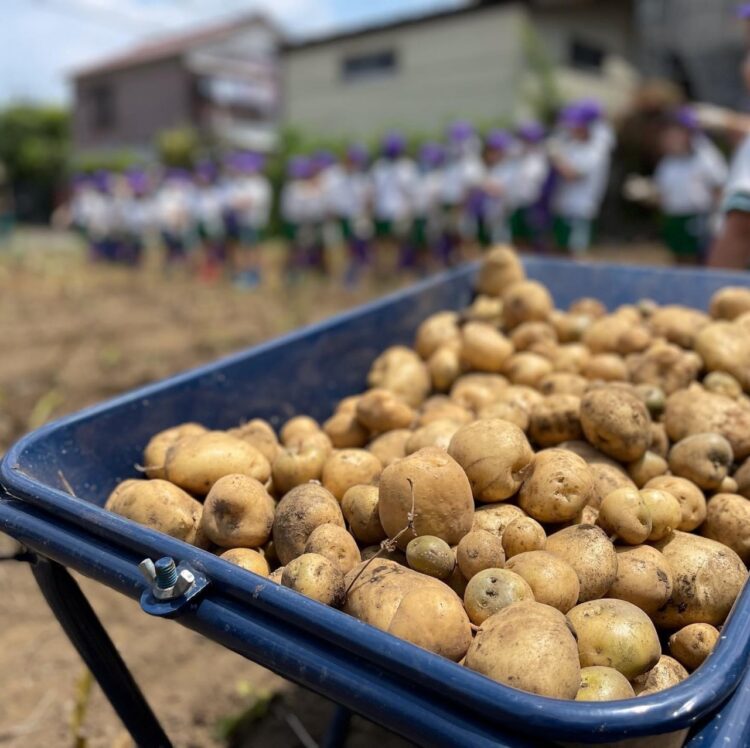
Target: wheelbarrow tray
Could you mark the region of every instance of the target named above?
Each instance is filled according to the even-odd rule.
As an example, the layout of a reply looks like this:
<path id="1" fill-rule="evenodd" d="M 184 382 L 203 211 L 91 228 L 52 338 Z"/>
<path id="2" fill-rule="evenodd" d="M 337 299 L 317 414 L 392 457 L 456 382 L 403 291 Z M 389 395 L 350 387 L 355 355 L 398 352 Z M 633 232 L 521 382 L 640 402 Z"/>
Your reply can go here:
<path id="1" fill-rule="evenodd" d="M 224 561 L 215 556 L 102 509 L 107 496 L 118 481 L 136 476 L 144 445 L 154 433 L 184 421 L 197 421 L 222 430 L 254 417 L 265 418 L 276 427 L 298 412 L 325 419 L 340 398 L 363 390 L 371 361 L 390 344 L 409 344 L 419 323 L 433 311 L 463 307 L 471 300 L 476 265 L 467 265 L 313 326 L 97 405 L 39 428 L 13 445 L 0 464 L 0 482 L 8 498 L 0 504 L 0 527 L 36 551 L 137 599 L 146 587 L 136 568 L 140 559 L 168 555 L 190 564 L 210 580 L 203 594 L 174 614 L 175 619 L 278 673 L 315 690 L 423 745 L 537 745 L 541 742 L 606 743 L 642 736 L 672 735 L 679 744 L 689 729 L 716 711 L 738 687 L 750 654 L 750 590 L 745 589 L 726 623 L 714 654 L 693 676 L 670 690 L 636 700 L 596 703 L 559 701 L 514 690 Z M 712 293 L 725 285 L 750 285 L 747 276 L 694 270 L 644 268 L 525 258 L 528 276 L 547 284 L 560 308 L 581 296 L 595 296 L 611 307 L 645 298 L 705 309 Z"/>

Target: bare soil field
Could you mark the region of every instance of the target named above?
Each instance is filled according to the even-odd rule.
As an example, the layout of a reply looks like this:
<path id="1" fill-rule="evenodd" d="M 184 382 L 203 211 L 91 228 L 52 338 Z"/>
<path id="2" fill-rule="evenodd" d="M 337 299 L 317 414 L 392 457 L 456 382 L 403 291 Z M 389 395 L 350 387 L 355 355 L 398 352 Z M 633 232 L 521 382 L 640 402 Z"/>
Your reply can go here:
<path id="1" fill-rule="evenodd" d="M 206 284 L 184 275 L 165 276 L 151 263 L 137 270 L 87 264 L 82 249 L 68 235 L 25 231 L 0 251 L 0 454 L 15 438 L 57 416 L 279 334 L 361 302 L 410 279 L 368 284 L 355 291 L 344 290 L 337 279 L 308 278 L 291 288 L 283 287 L 272 253 L 264 285 L 251 291 L 236 289 L 224 282 Z M 333 705 L 173 623 L 147 618 L 135 603 L 84 579 L 84 588 L 176 746 L 303 746 L 320 741 Z M 80 748 L 119 747 L 132 745 L 117 718 L 48 611 L 25 564 L 0 563 L 0 670 L 4 694 L 0 704 L 0 746 L 76 746 Z M 353 748 L 403 746 L 407 743 L 357 718 L 349 745 Z M 615 249 L 598 252 L 596 258 L 661 263 L 669 259 L 658 247 L 641 247 L 624 253 Z M 13 550 L 7 537 L 2 543 L 4 554 Z"/>

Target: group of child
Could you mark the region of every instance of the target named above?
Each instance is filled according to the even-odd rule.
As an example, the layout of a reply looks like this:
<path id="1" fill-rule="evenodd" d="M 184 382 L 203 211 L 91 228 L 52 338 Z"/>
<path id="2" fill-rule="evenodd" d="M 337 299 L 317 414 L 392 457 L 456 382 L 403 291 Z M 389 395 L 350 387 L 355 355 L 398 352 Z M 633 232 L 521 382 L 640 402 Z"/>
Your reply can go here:
<path id="1" fill-rule="evenodd" d="M 279 213 L 289 248 L 287 267 L 290 277 L 306 269 L 326 271 L 331 247 L 346 246 L 348 255 L 347 282 L 354 285 L 373 262 L 421 272 L 430 265 L 450 265 L 459 258 L 463 244 L 488 245 L 509 240 L 522 249 L 555 249 L 576 256 L 586 254 L 607 188 L 615 136 L 597 101 L 583 100 L 566 105 L 550 133 L 537 122 L 526 122 L 513 131 L 494 129 L 482 138 L 468 122 L 455 122 L 448 128 L 444 142 L 427 142 L 413 158 L 401 133 L 389 132 L 372 158 L 364 146 L 352 143 L 340 160 L 328 151 L 290 157 L 279 197 Z M 252 286 L 260 280 L 260 242 L 267 232 L 274 194 L 264 170 L 264 157 L 253 152 L 231 153 L 220 170 L 214 162 L 204 161 L 193 170 L 168 169 L 157 182 L 144 170 L 132 170 L 120 175 L 102 172 L 77 180 L 71 206 L 72 223 L 88 237 L 93 257 L 138 264 L 148 235 L 160 234 L 169 266 L 198 256 L 201 272 L 214 276 L 228 271 L 237 283 Z M 718 149 L 703 135 L 691 110 L 681 109 L 666 120 L 662 137 L 663 157 L 650 183 L 647 198 L 663 212 L 666 241 L 679 259 L 699 260 L 708 243 L 711 218 L 727 174 L 727 164 Z"/>

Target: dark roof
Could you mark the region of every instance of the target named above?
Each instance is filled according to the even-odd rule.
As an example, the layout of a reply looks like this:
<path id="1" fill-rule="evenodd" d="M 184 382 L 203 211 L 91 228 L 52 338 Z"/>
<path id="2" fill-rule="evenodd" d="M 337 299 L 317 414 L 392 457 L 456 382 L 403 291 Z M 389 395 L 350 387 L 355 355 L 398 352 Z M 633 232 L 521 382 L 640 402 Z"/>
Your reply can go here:
<path id="1" fill-rule="evenodd" d="M 256 24 L 263 24 L 279 34 L 274 24 L 261 14 L 254 13 L 240 15 L 210 26 L 205 26 L 178 34 L 160 37 L 151 41 L 136 46 L 86 67 L 73 71 L 72 78 L 77 79 L 130 67 L 136 66 L 181 55 L 195 47 L 231 36 L 239 29 Z"/>
<path id="2" fill-rule="evenodd" d="M 374 33 L 409 27 L 436 21 L 449 20 L 463 15 L 472 14 L 493 7 L 510 3 L 514 0 L 470 0 L 466 4 L 425 14 L 399 16 L 379 23 L 366 25 L 328 34 L 287 42 L 284 46 L 284 50 L 288 52 L 308 49 L 334 42 L 362 37 Z M 531 0 L 520 0 L 525 4 Z"/>

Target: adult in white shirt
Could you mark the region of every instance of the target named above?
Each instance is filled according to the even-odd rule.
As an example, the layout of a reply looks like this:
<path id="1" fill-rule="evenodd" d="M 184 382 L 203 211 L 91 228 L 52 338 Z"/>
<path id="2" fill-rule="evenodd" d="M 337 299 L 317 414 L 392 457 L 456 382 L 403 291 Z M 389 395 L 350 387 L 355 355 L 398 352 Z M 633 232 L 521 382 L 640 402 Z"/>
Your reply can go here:
<path id="1" fill-rule="evenodd" d="M 679 263 L 694 263 L 703 261 L 710 237 L 710 220 L 717 206 L 721 189 L 726 180 L 728 172 L 726 161 L 717 148 L 700 132 L 696 118 L 691 109 L 685 108 L 676 112 L 664 129 L 661 140 L 662 157 L 653 176 L 663 219 L 664 240 Z"/>
<path id="2" fill-rule="evenodd" d="M 494 130 L 489 132 L 485 139 L 485 174 L 482 184 L 483 196 L 478 235 L 481 245 L 486 246 L 496 243 L 505 243 L 510 239 L 509 219 L 517 198 L 517 165 L 514 153 L 515 142 L 513 137 L 509 132 L 502 130 Z"/>
<path id="3" fill-rule="evenodd" d="M 586 253 L 590 247 L 594 222 L 598 215 L 606 191 L 609 174 L 613 141 L 608 129 L 600 127 L 598 114 L 590 105 L 577 103 L 567 106 L 561 116 L 562 137 L 558 138 L 550 147 L 550 161 L 557 175 L 557 181 L 552 199 L 553 229 L 558 248 L 568 253 L 579 255 Z"/>
<path id="4" fill-rule="evenodd" d="M 546 210 L 542 203 L 550 169 L 549 162 L 544 144 L 546 135 L 544 127 L 539 122 L 529 121 L 519 126 L 516 131 L 516 137 L 519 144 L 519 149 L 516 156 L 516 173 L 514 191 L 514 208 L 510 218 L 511 238 L 516 247 L 538 247 L 546 227 Z"/>

